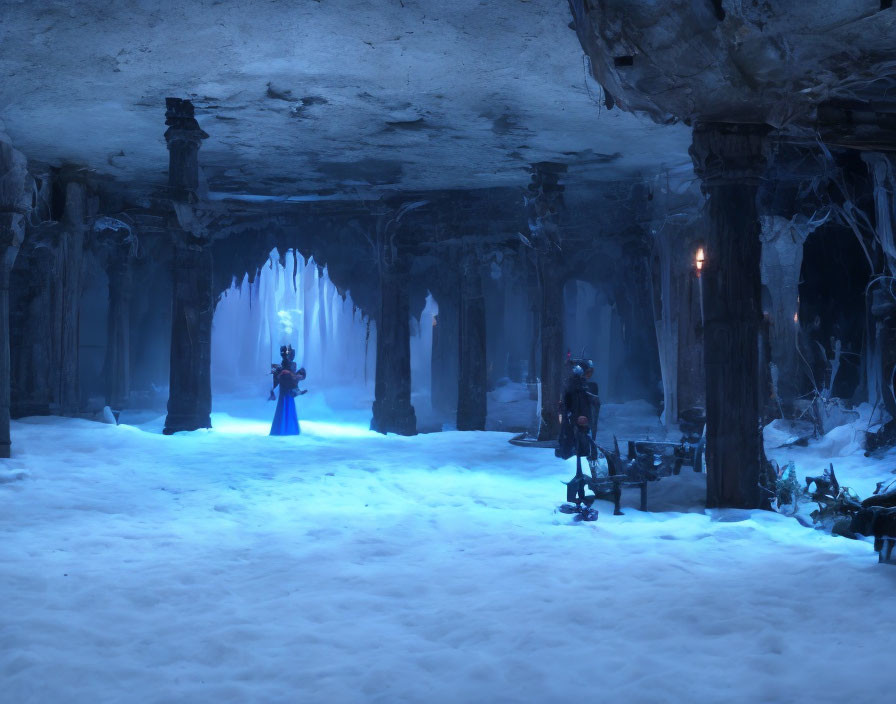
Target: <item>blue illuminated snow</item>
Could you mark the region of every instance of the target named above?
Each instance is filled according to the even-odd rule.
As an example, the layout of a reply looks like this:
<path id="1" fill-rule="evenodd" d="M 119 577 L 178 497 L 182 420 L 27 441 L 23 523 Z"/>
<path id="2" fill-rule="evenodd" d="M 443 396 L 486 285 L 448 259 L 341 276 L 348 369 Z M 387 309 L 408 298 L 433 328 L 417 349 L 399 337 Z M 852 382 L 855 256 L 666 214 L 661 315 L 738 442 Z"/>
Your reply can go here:
<path id="1" fill-rule="evenodd" d="M 623 517 L 613 517 L 607 503 L 594 524 L 576 524 L 555 511 L 572 468 L 548 451 L 513 447 L 505 433 L 443 433 L 407 438 L 370 433 L 365 426 L 370 411 L 317 391 L 299 400 L 303 436 L 267 438 L 271 405 L 262 398 L 217 398 L 214 430 L 164 437 L 161 418 L 139 427 L 106 425 L 74 419 L 38 418 L 12 423 L 16 450 L 0 485 L 0 630 L 4 702 L 212 701 L 217 702 L 542 702 L 581 699 L 587 691 L 609 702 L 881 702 L 890 674 L 890 625 L 881 615 L 892 604 L 895 570 L 877 565 L 871 545 L 825 535 L 770 512 L 701 512 L 702 476 L 687 472 L 650 487 L 654 513 L 639 513 L 635 491 Z M 606 406 L 603 423 L 619 432 L 649 405 Z"/>

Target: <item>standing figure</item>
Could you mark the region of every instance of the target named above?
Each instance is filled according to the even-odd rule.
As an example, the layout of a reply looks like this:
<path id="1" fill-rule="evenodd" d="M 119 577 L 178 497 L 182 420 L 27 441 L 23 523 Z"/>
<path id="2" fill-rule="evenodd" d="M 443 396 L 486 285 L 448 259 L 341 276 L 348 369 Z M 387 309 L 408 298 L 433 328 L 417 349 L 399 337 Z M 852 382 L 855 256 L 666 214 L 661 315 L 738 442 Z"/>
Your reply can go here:
<path id="1" fill-rule="evenodd" d="M 584 382 L 585 391 L 588 396 L 591 408 L 591 415 L 589 416 L 591 433 L 592 440 L 596 441 L 597 429 L 601 403 L 599 396 L 599 387 L 596 381 L 593 380 L 594 370 L 594 364 L 592 360 L 585 360 L 583 365 L 584 371 Z"/>
<path id="2" fill-rule="evenodd" d="M 567 500 L 570 504 L 569 511 L 579 513 L 583 520 L 596 520 L 598 516 L 597 510 L 592 508 L 598 492 L 596 469 L 598 453 L 591 431 L 594 406 L 586 386 L 585 371 L 582 364 L 576 363 L 573 367 L 560 405 L 561 429 L 556 456 L 565 459 L 576 455 L 576 475 L 567 485 Z M 582 457 L 588 461 L 590 477 L 582 471 Z M 586 495 L 586 488 L 590 488 L 594 494 Z"/>
<path id="3" fill-rule="evenodd" d="M 571 377 L 568 380 L 560 406 L 561 414 L 561 426 L 566 425 L 568 436 L 572 437 L 572 448 L 575 455 L 579 457 L 586 457 L 591 463 L 597 460 L 597 449 L 591 433 L 592 420 L 594 413 L 593 400 L 588 390 L 583 365 L 577 364 L 573 366 Z"/>
<path id="4" fill-rule="evenodd" d="M 271 371 L 273 378 L 273 386 L 271 390 L 269 399 L 274 400 L 275 396 L 274 391 L 279 385 L 279 396 L 273 422 L 271 428 L 270 435 L 299 435 L 300 431 L 295 402 L 295 396 L 304 394 L 308 390 L 298 390 L 298 384 L 306 378 L 305 368 L 296 369 L 295 359 L 295 352 L 291 345 L 285 345 L 280 347 L 281 359 L 281 364 L 272 364 Z"/>

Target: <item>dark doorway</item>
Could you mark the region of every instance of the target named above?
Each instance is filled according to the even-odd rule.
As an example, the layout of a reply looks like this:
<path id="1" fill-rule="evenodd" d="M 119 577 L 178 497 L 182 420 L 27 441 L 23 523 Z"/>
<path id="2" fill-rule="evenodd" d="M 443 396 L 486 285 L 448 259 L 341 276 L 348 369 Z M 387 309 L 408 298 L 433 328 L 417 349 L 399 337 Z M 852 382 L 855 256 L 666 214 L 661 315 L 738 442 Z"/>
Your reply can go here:
<path id="1" fill-rule="evenodd" d="M 826 356 L 832 357 L 831 338 L 840 339 L 842 347 L 841 364 L 834 383 L 833 395 L 845 399 L 853 398 L 861 380 L 860 366 L 865 322 L 865 305 L 864 290 L 869 278 L 869 266 L 860 245 L 851 231 L 839 225 L 829 225 L 820 228 L 808 237 L 805 243 L 799 290 L 800 294 L 799 313 L 803 343 L 801 347 L 808 358 L 804 360 L 806 390 L 813 388 L 807 368 L 814 367 L 814 376 L 819 387 L 825 382 L 819 369 L 819 345 L 823 346 Z"/>

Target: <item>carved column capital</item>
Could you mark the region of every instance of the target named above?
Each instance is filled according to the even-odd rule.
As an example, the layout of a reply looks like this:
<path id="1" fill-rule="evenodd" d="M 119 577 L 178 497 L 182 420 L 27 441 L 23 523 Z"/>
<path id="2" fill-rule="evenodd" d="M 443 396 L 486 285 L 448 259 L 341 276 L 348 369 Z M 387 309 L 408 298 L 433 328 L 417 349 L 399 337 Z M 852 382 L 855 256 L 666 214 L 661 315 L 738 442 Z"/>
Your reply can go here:
<path id="1" fill-rule="evenodd" d="M 115 217 L 101 216 L 94 220 L 93 227 L 95 247 L 102 257 L 107 263 L 124 259 L 129 259 L 134 257 L 139 244 L 137 236 L 131 224 Z"/>
<path id="2" fill-rule="evenodd" d="M 15 247 L 19 247 L 22 243 L 24 236 L 25 217 L 23 213 L 8 211 L 0 211 L 0 248 Z"/>
<path id="3" fill-rule="evenodd" d="M 194 146 L 198 149 L 202 140 L 210 136 L 201 129 L 195 117 L 195 108 L 189 100 L 174 98 L 166 98 L 166 117 L 165 124 L 170 127 L 165 133 L 165 138 L 169 149 L 181 143 L 186 143 Z"/>
<path id="4" fill-rule="evenodd" d="M 29 178 L 27 170 L 27 159 L 7 142 L 0 138 L 0 262 L 6 269 L 10 269 L 24 237 L 25 220 L 31 206 L 31 195 L 27 185 Z"/>
<path id="5" fill-rule="evenodd" d="M 9 274 L 24 238 L 24 214 L 13 212 L 0 212 L 0 287 L 7 288 Z"/>
<path id="6" fill-rule="evenodd" d="M 721 185 L 736 184 L 746 184 L 757 185 L 765 170 L 768 158 L 766 138 L 771 129 L 770 125 L 762 124 L 711 123 L 698 123 L 693 130 L 693 141 L 689 151 L 696 173 L 701 180 L 704 188 Z"/>
<path id="7" fill-rule="evenodd" d="M 197 200 L 196 192 L 199 186 L 199 176 L 198 153 L 202 140 L 210 136 L 200 128 L 194 116 L 194 107 L 190 101 L 177 98 L 166 98 L 166 124 L 170 128 L 164 133 L 169 153 L 169 189 L 174 200 L 193 202 Z"/>
<path id="8" fill-rule="evenodd" d="M 560 248 L 559 218 L 564 206 L 563 196 L 564 188 L 559 179 L 567 170 L 567 165 L 550 162 L 539 162 L 531 166 L 531 182 L 528 186 L 529 193 L 525 198 L 528 223 L 534 246 L 540 251 L 548 251 Z"/>

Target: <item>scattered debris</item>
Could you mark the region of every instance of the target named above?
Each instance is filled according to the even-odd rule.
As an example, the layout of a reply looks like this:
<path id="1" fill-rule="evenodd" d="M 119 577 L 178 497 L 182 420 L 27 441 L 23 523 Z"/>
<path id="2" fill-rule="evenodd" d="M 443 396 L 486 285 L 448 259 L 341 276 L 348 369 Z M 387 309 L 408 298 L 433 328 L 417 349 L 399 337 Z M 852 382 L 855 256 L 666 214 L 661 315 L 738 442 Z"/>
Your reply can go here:
<path id="1" fill-rule="evenodd" d="M 783 468 L 777 466 L 777 463 L 773 463 L 776 471 L 776 499 L 778 512 L 782 512 L 788 505 L 791 510 L 791 515 L 796 515 L 799 510 L 799 500 L 801 492 L 801 488 L 796 474 L 795 463 L 791 460 Z"/>
<path id="2" fill-rule="evenodd" d="M 831 463 L 821 476 L 805 477 L 806 485 L 801 494 L 819 505 L 810 515 L 816 525 L 830 530 L 832 534 L 854 539 L 860 536 L 874 536 L 874 550 L 879 553 L 879 561 L 883 563 L 896 564 L 892 551 L 896 545 L 896 480 L 887 484 L 879 482 L 873 495 L 863 501 L 849 488 L 841 486 L 835 475 L 834 467 Z"/>

